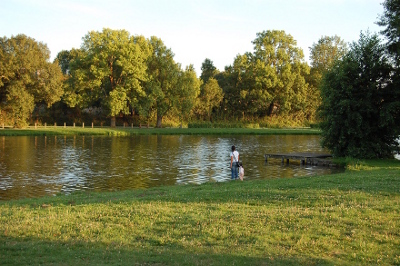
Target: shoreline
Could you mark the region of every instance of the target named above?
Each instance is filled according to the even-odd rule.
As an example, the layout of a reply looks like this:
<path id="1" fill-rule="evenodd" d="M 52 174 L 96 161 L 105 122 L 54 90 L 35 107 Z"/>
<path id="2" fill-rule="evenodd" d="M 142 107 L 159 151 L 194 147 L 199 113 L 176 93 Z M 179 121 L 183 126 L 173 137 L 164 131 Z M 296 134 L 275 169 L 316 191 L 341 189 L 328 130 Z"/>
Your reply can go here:
<path id="1" fill-rule="evenodd" d="M 0 136 L 31 136 L 54 135 L 93 135 L 116 136 L 147 135 L 241 135 L 239 134 L 248 135 L 320 135 L 321 133 L 320 129 L 302 128 L 287 128 L 283 129 L 267 128 L 252 129 L 246 128 L 159 128 L 105 128 L 107 127 L 100 128 L 56 127 L 49 127 L 45 128 L 7 129 L 0 129 Z"/>

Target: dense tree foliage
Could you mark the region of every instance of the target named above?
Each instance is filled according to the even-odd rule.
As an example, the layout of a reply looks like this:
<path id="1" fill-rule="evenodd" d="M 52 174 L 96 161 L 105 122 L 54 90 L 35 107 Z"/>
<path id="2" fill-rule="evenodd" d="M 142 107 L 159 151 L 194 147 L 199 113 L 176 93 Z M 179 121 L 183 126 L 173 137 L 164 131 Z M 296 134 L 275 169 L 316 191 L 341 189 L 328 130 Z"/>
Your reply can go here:
<path id="1" fill-rule="evenodd" d="M 387 44 L 382 44 L 376 34 L 361 34 L 358 42 L 351 45 L 350 50 L 341 60 L 336 60 L 332 67 L 324 74 L 321 90 L 323 100 L 320 111 L 323 121 L 322 125 L 323 135 L 323 145 L 333 151 L 334 155 L 343 157 L 348 156 L 359 158 L 376 158 L 393 157 L 392 151 L 398 144 L 396 140 L 400 133 L 400 84 L 399 80 L 400 38 L 400 0 L 386 0 L 383 4 L 385 10 L 378 24 L 387 27 L 381 32 L 389 39 Z"/>
<path id="2" fill-rule="evenodd" d="M 206 58 L 204 62 L 202 63 L 201 70 L 202 72 L 200 78 L 203 82 L 203 84 L 207 83 L 207 81 L 211 78 L 215 77 L 215 75 L 219 73 L 219 72 L 210 59 Z"/>
<path id="3" fill-rule="evenodd" d="M 379 158 L 392 156 L 392 149 L 398 136 L 397 112 L 396 107 L 399 103 L 392 97 L 394 90 L 400 90 L 393 86 L 392 80 L 393 74 L 393 69 L 378 36 L 369 34 L 361 34 L 358 42 L 351 45 L 350 50 L 341 60 L 336 62 L 324 77 L 321 89 L 323 99 L 321 109 L 323 137 L 323 145 L 333 151 L 334 156 L 349 156 L 357 158 Z"/>
<path id="4" fill-rule="evenodd" d="M 98 107 L 104 116 L 111 117 L 112 126 L 115 125 L 115 117 L 137 116 L 139 123 L 156 120 L 156 126 L 161 127 L 164 116 L 179 118 L 181 123 L 194 118 L 210 121 L 214 115 L 218 119 L 261 119 L 266 116 L 287 114 L 291 115 L 296 114 L 303 119 L 310 118 L 306 114 L 311 112 L 307 103 L 311 96 L 309 87 L 306 81 L 310 69 L 304 60 L 302 51 L 297 47 L 294 38 L 282 31 L 265 31 L 257 34 L 257 38 L 253 42 L 255 51 L 236 56 L 232 66 L 227 66 L 223 72 L 218 71 L 210 59 L 205 59 L 199 80 L 192 66 L 182 70 L 180 64 L 175 62 L 173 53 L 157 36 L 146 39 L 141 36 L 132 36 L 125 30 L 104 29 L 100 32 L 92 31 L 84 36 L 81 48 L 68 51 L 61 51 L 56 58 L 64 76 L 62 105 L 81 110 L 91 107 Z"/>
<path id="5" fill-rule="evenodd" d="M 285 114 L 306 113 L 307 100 L 308 96 L 308 85 L 305 79 L 309 72 L 309 67 L 304 60 L 303 51 L 297 47 L 297 43 L 291 35 L 287 34 L 283 31 L 265 31 L 257 34 L 257 38 L 253 42 L 255 51 L 246 53 L 242 55 L 237 55 L 232 66 L 226 68 L 224 72 L 215 76 L 223 90 L 225 96 L 223 108 L 231 111 L 232 115 L 241 115 L 243 119 L 247 116 L 254 117 L 259 117 L 270 116 L 274 114 L 280 115 Z"/>
<path id="6" fill-rule="evenodd" d="M 386 27 L 382 32 L 383 35 L 387 37 L 388 41 L 388 50 L 395 58 L 397 66 L 400 66 L 400 0 L 385 0 L 383 4 L 384 8 L 384 13 L 381 17 L 380 22 L 379 20 L 378 25 Z"/>
<path id="7" fill-rule="evenodd" d="M 400 0 L 386 0 L 383 4 L 385 10 L 378 24 L 387 27 L 381 32 L 387 37 L 388 41 L 385 45 L 380 43 L 379 37 L 375 34 L 361 34 L 359 41 L 351 45 L 350 50 L 341 60 L 335 62 L 332 68 L 328 69 L 324 77 L 322 87 L 322 96 L 323 102 L 321 108 L 323 136 L 323 145 L 331 149 L 336 156 L 350 156 L 358 158 L 375 158 L 392 157 L 392 150 L 398 145 L 396 141 L 400 133 L 400 82 L 399 78 L 400 40 L 400 22 L 399 18 L 400 8 Z"/>
<path id="8" fill-rule="evenodd" d="M 191 66 L 186 67 L 185 71 L 181 71 L 178 84 L 176 90 L 177 95 L 174 97 L 175 101 L 174 106 L 178 114 L 180 121 L 180 127 L 182 127 L 183 120 L 188 120 L 195 106 L 197 98 L 200 92 L 201 80 L 197 76 L 195 71 L 193 65 L 189 65 Z"/>
<path id="9" fill-rule="evenodd" d="M 23 126 L 27 121 L 34 108 L 40 106 L 42 111 L 56 102 L 55 106 L 63 111 L 53 111 L 52 115 L 63 115 L 69 112 L 73 120 L 81 115 L 85 109 L 95 107 L 99 119 L 111 118 L 111 125 L 115 126 L 116 118 L 137 123 L 154 123 L 161 128 L 164 116 L 181 124 L 193 120 L 213 121 L 217 120 L 232 121 L 272 121 L 288 120 L 300 125 L 316 121 L 316 111 L 322 100 L 321 116 L 325 134 L 325 146 L 335 150 L 335 154 L 348 154 L 371 157 L 373 152 L 385 157 L 389 152 L 379 146 L 370 154 L 356 152 L 343 141 L 343 133 L 339 129 L 349 125 L 365 125 L 373 117 L 377 124 L 369 127 L 380 128 L 379 134 L 386 137 L 382 142 L 389 146 L 394 132 L 383 132 L 384 126 L 391 126 L 393 130 L 397 130 L 396 124 L 400 124 L 399 83 L 399 58 L 397 48 L 399 41 L 397 16 L 399 0 L 387 0 L 384 4 L 386 9 L 379 24 L 386 27 L 383 32 L 389 40 L 388 45 L 391 57 L 385 51 L 375 35 L 363 35 L 359 43 L 353 45 L 348 53 L 346 43 L 338 36 L 324 36 L 310 47 L 310 66 L 305 62 L 303 53 L 292 36 L 283 31 L 271 30 L 258 33 L 253 41 L 254 50 L 236 55 L 232 64 L 219 71 L 207 57 L 201 67 L 200 79 L 191 65 L 182 70 L 181 65 L 174 60 L 174 53 L 157 37 L 132 36 L 125 30 L 104 29 L 100 32 L 92 31 L 85 35 L 81 48 L 59 52 L 53 64 L 48 62 L 49 52 L 46 46 L 23 35 L 1 40 L 0 118 L 3 122 L 6 113 L 16 125 Z M 354 102 L 345 95 L 353 95 L 353 90 L 362 92 L 366 99 L 354 97 Z M 343 113 L 335 113 L 336 103 L 347 108 Z M 340 137 L 342 147 L 336 149 L 333 144 Z M 368 89 L 379 86 L 375 95 Z M 372 131 L 361 136 L 374 137 Z M 347 133 L 358 132 L 352 128 Z M 347 121 L 348 116 L 355 120 Z"/>
<path id="10" fill-rule="evenodd" d="M 388 39 L 387 48 L 388 52 L 392 59 L 392 63 L 394 66 L 393 84 L 393 88 L 391 92 L 390 91 L 392 101 L 391 112 L 396 122 L 394 123 L 398 126 L 398 130 L 397 134 L 400 135 L 400 71 L 400 0 L 387 0 L 383 3 L 384 9 L 384 14 L 381 16 L 381 20 L 377 23 L 385 28 L 381 33 Z"/>
<path id="11" fill-rule="evenodd" d="M 318 88 L 322 79 L 323 74 L 331 68 L 335 61 L 340 59 L 346 54 L 347 50 L 347 45 L 340 37 L 335 35 L 336 36 L 324 36 L 319 39 L 317 43 L 313 43 L 312 47 L 310 47 L 310 59 L 311 67 L 312 85 L 317 88 Z"/>
<path id="12" fill-rule="evenodd" d="M 112 126 L 115 126 L 115 116 L 121 114 L 129 114 L 131 109 L 138 101 L 138 97 L 144 93 L 141 83 L 147 79 L 146 68 L 147 70 L 146 60 L 150 54 L 150 50 L 147 45 L 146 39 L 141 36 L 131 36 L 126 30 L 119 30 L 103 29 L 102 33 L 94 31 L 88 33 L 84 38 L 81 50 L 70 65 L 70 86 L 67 92 L 68 103 L 72 106 L 78 105 L 87 107 L 93 104 L 99 103 L 103 109 L 112 119 Z"/>
<path id="13" fill-rule="evenodd" d="M 64 50 L 58 53 L 56 59 L 61 69 L 63 74 L 66 75 L 69 73 L 70 69 L 70 62 L 72 61 L 74 52 L 74 49 L 70 50 L 72 51 Z"/>
<path id="14" fill-rule="evenodd" d="M 309 119 L 313 120 L 316 116 L 316 112 L 321 103 L 320 87 L 322 78 L 326 71 L 329 71 L 335 62 L 336 60 L 340 60 L 347 52 L 347 44 L 340 37 L 335 35 L 336 36 L 324 36 L 319 39 L 317 43 L 313 43 L 312 47 L 310 47 L 310 62 L 311 64 L 310 75 L 306 78 L 309 85 L 309 97 L 307 103 L 307 110 L 309 110 Z"/>
<path id="15" fill-rule="evenodd" d="M 174 55 L 171 49 L 167 48 L 161 39 L 153 36 L 150 40 L 150 44 L 152 53 L 148 60 L 148 70 L 149 80 L 146 85 L 146 92 L 154 98 L 153 101 L 157 116 L 157 127 L 162 127 L 162 121 L 164 116 L 169 112 L 173 110 L 175 99 L 178 96 L 177 87 L 179 83 L 180 71 L 180 65 L 174 61 Z"/>
<path id="16" fill-rule="evenodd" d="M 298 45 L 291 35 L 286 34 L 284 31 L 266 31 L 257 34 L 257 38 L 252 42 L 255 46 L 255 51 L 253 54 L 253 60 L 256 79 L 255 80 L 255 87 L 251 93 L 253 102 L 258 102 L 261 109 L 267 104 L 269 116 L 273 110 L 273 106 L 277 106 L 280 111 L 300 110 L 305 100 L 307 85 L 304 79 L 304 75 L 310 70 L 304 60 L 303 51 L 295 45 Z"/>
<path id="17" fill-rule="evenodd" d="M 224 96 L 222 89 L 219 85 L 216 79 L 210 77 L 207 82 L 202 85 L 196 109 L 196 114 L 204 119 L 212 121 L 212 112 L 213 108 L 219 108 Z"/>
<path id="18" fill-rule="evenodd" d="M 25 126 L 35 107 L 43 104 L 49 107 L 54 103 L 59 100 L 63 93 L 62 82 L 62 72 L 57 62 L 53 63 L 49 62 L 50 56 L 50 52 L 46 45 L 24 35 L 19 35 L 9 38 L 0 38 L 0 105 L 1 115 L 8 117 L 8 121 L 12 121 L 15 127 L 20 127 Z"/>

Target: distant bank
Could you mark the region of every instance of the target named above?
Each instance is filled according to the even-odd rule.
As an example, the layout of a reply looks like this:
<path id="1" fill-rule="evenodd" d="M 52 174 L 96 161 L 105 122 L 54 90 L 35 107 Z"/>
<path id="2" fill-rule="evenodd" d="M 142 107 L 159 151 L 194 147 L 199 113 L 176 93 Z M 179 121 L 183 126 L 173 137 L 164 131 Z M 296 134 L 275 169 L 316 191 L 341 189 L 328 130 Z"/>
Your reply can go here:
<path id="1" fill-rule="evenodd" d="M 141 135 L 243 135 L 318 135 L 322 132 L 318 129 L 310 128 L 285 128 L 283 129 L 267 128 L 252 129 L 248 128 L 141 128 L 119 127 L 115 128 L 105 127 L 93 127 L 95 128 L 87 127 L 84 128 L 80 127 L 61 127 L 48 126 L 46 127 L 40 127 L 36 128 L 32 127 L 24 129 L 0 129 L 0 136 L 31 136 L 54 135 L 101 135 L 118 136 Z"/>

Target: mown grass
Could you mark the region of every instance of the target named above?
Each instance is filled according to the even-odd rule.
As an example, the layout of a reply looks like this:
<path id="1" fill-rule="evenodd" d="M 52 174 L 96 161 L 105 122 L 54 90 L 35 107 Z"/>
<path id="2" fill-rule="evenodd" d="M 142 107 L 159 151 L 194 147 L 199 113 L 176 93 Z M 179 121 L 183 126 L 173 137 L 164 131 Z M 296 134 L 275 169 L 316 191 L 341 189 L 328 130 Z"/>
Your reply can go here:
<path id="1" fill-rule="evenodd" d="M 0 202 L 0 260 L 2 265 L 162 265 L 400 265 L 400 162 L 395 160 L 363 161 L 364 169 L 326 176 L 222 183 L 152 188 L 145 190 L 99 193 L 80 192 L 71 195 Z"/>
<path id="2" fill-rule="evenodd" d="M 29 136 L 52 135 L 101 135 L 118 136 L 141 135 L 236 135 L 240 134 L 255 135 L 274 135 L 278 134 L 283 135 L 283 134 L 302 135 L 313 135 L 320 134 L 320 129 L 302 128 L 274 129 L 264 128 L 260 129 L 240 128 L 159 128 L 125 128 L 121 127 L 117 128 L 110 128 L 108 127 L 100 128 L 58 127 L 39 127 L 41 128 L 13 129 L 0 129 L 0 136 Z"/>

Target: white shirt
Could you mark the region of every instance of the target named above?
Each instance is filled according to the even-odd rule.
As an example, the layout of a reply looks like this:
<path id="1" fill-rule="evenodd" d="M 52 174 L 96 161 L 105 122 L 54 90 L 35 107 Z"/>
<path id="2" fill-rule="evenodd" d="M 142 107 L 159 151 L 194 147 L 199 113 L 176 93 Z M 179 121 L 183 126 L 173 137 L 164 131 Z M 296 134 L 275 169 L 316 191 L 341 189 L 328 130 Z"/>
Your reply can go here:
<path id="1" fill-rule="evenodd" d="M 239 155 L 238 151 L 234 150 L 236 151 L 230 153 L 230 157 L 233 157 L 233 162 L 237 162 L 239 157 Z"/>

